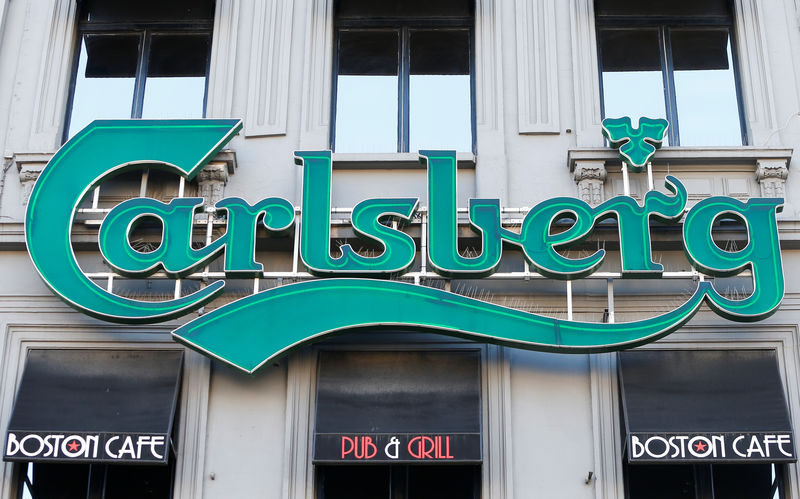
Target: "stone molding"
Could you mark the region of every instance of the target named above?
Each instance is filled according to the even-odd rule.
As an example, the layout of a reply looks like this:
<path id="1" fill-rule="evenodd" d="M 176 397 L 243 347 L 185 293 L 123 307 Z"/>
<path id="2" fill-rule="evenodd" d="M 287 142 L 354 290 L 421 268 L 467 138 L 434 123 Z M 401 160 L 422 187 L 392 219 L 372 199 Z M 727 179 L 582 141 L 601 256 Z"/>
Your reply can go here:
<path id="1" fill-rule="evenodd" d="M 559 134 L 559 101 L 556 26 L 554 22 L 556 6 L 553 0 L 542 0 L 534 2 L 527 0 L 517 0 L 515 4 L 516 32 L 517 86 L 519 103 L 518 120 L 520 134 Z"/>
<path id="2" fill-rule="evenodd" d="M 761 197 L 778 198 L 785 197 L 785 183 L 789 173 L 788 169 L 787 162 L 783 160 L 765 160 L 757 159 L 756 179 L 761 186 Z"/>
<path id="3" fill-rule="evenodd" d="M 216 162 L 212 161 L 199 172 L 196 178 L 198 185 L 198 196 L 204 198 L 206 206 L 213 206 L 224 197 L 224 189 L 227 183 L 229 177 L 227 168 L 224 162 Z"/>
<path id="4" fill-rule="evenodd" d="M 578 188 L 578 197 L 592 206 L 596 206 L 600 204 L 605 200 L 604 185 L 607 175 L 607 171 L 605 167 L 604 161 L 576 161 L 573 176 Z"/>

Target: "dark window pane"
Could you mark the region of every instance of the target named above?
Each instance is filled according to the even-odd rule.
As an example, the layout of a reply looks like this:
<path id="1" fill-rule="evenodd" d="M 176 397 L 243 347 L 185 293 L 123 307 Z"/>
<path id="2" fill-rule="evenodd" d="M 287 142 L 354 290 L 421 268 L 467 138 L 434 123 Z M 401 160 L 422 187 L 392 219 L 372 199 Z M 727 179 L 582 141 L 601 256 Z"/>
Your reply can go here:
<path id="1" fill-rule="evenodd" d="M 681 145 L 713 146 L 732 145 L 742 145 L 742 139 L 739 110 L 728 30 L 674 29 L 670 32 L 674 70 L 675 95 L 680 129 Z"/>
<path id="2" fill-rule="evenodd" d="M 638 71 L 661 71 L 661 61 L 658 31 L 654 29 L 607 29 L 599 31 L 602 66 L 603 72 Z"/>
<path id="3" fill-rule="evenodd" d="M 722 16 L 731 17 L 731 12 L 728 0 L 673 0 L 660 2 L 636 0 L 595 0 L 595 15 L 600 16 L 668 16 L 672 17 L 679 16 Z"/>
<path id="4" fill-rule="evenodd" d="M 319 478 L 318 499 L 390 499 L 391 483 L 389 466 L 324 466 L 318 468 Z"/>
<path id="5" fill-rule="evenodd" d="M 171 497 L 172 466 L 110 465 L 107 469 L 104 498 L 109 499 L 166 499 Z"/>
<path id="6" fill-rule="evenodd" d="M 340 32 L 339 47 L 339 75 L 397 75 L 398 69 L 398 32 L 393 30 L 344 30 Z"/>
<path id="7" fill-rule="evenodd" d="M 773 480 L 773 464 L 732 464 L 720 465 L 714 464 L 712 468 L 712 472 L 714 484 L 714 499 L 773 499 L 771 492 Z"/>
<path id="8" fill-rule="evenodd" d="M 28 463 L 26 473 L 33 486 L 31 494 L 26 497 L 56 499 L 72 499 L 80 497 L 86 497 L 88 489 L 90 465 L 86 464 L 40 463 Z"/>
<path id="9" fill-rule="evenodd" d="M 335 4 L 335 13 L 338 18 L 373 18 L 380 17 L 384 18 L 441 17 L 471 17 L 473 0 L 404 0 L 386 1 L 364 0 L 337 0 Z"/>
<path id="10" fill-rule="evenodd" d="M 477 497 L 478 481 L 480 466 L 408 466 L 408 498 L 419 499 L 473 499 Z"/>
<path id="11" fill-rule="evenodd" d="M 209 35 L 203 34 L 201 35 L 154 35 L 151 39 L 150 54 L 147 73 L 147 77 L 183 77 L 196 76 L 205 77 L 209 50 Z"/>
<path id="12" fill-rule="evenodd" d="M 153 35 L 151 41 L 142 114 L 142 118 L 203 118 L 203 105 L 206 85 L 206 71 L 209 48 L 209 35 Z"/>
<path id="13" fill-rule="evenodd" d="M 339 50 L 336 105 L 335 142 L 336 152 L 397 152 L 398 118 L 398 32 L 393 30 L 342 30 L 339 37 Z"/>
<path id="14" fill-rule="evenodd" d="M 110 119 L 131 118 L 131 112 L 140 41 L 140 35 L 100 35 L 90 34 L 83 37 L 77 70 L 70 123 L 69 136 L 73 135 L 94 119 L 105 118 Z"/>
<path id="15" fill-rule="evenodd" d="M 607 29 L 598 31 L 600 43 L 604 111 L 605 117 L 613 117 L 630 116 L 634 121 L 643 116 L 651 118 L 666 118 L 663 76 L 661 68 L 661 53 L 657 29 Z"/>
<path id="16" fill-rule="evenodd" d="M 213 0 L 171 0 L 167 1 L 159 0 L 84 0 L 81 19 L 90 22 L 132 22 L 155 21 L 213 21 L 214 4 Z"/>
<path id="17" fill-rule="evenodd" d="M 728 55 L 728 30 L 713 30 L 709 29 L 697 30 L 679 29 L 681 30 L 671 30 L 671 44 L 674 70 L 726 70 L 730 68 L 730 63 Z"/>
<path id="18" fill-rule="evenodd" d="M 411 32 L 410 53 L 410 74 L 443 75 L 468 75 L 470 66 L 469 61 L 470 52 L 469 47 L 469 32 L 465 30 L 416 30 Z"/>
<path id="19" fill-rule="evenodd" d="M 667 465 L 661 466 L 639 465 L 630 465 L 626 467 L 628 482 L 628 499 L 695 499 L 695 488 L 694 471 L 692 465 Z"/>
<path id="20" fill-rule="evenodd" d="M 117 78 L 134 77 L 136 72 L 140 38 L 138 35 L 86 35 L 84 39 L 85 49 L 87 55 L 85 68 L 81 71 L 85 78 Z"/>
<path id="21" fill-rule="evenodd" d="M 461 151 L 472 151 L 470 59 L 470 43 L 468 30 L 413 30 L 410 34 L 409 120 L 410 150 L 429 149 L 447 149 Z"/>

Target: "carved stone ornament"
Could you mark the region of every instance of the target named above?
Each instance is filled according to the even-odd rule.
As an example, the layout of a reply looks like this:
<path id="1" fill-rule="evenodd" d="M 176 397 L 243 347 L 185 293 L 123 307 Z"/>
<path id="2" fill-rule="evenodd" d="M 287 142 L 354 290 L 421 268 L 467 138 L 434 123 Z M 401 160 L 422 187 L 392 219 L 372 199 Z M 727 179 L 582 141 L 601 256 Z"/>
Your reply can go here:
<path id="1" fill-rule="evenodd" d="M 764 197 L 776 198 L 785 197 L 785 182 L 788 175 L 788 169 L 786 160 L 757 160 L 756 178 L 760 185 L 761 189 L 761 196 Z"/>
<path id="2" fill-rule="evenodd" d="M 607 172 L 603 161 L 576 161 L 574 172 L 574 180 L 576 181 L 578 189 L 578 197 L 592 206 L 596 206 L 600 204 L 604 201 L 604 183 L 607 176 Z"/>
<path id="3" fill-rule="evenodd" d="M 226 163 L 212 161 L 199 172 L 197 176 L 198 188 L 198 196 L 205 198 L 205 206 L 212 206 L 224 197 L 224 188 L 227 183 L 229 174 Z"/>
<path id="4" fill-rule="evenodd" d="M 27 205 L 32 189 L 36 181 L 52 155 L 43 153 L 18 153 L 13 156 L 11 160 L 17 169 L 21 186 L 21 201 L 23 205 Z"/>

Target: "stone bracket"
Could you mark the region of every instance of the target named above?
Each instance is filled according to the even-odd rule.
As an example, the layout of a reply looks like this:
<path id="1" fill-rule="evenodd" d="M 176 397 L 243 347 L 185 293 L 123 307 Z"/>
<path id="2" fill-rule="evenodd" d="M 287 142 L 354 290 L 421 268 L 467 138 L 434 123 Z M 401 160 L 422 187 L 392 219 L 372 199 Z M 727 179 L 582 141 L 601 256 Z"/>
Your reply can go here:
<path id="1" fill-rule="evenodd" d="M 789 172 L 786 160 L 771 160 L 757 159 L 756 178 L 761 188 L 761 197 L 778 198 L 785 197 L 785 183 Z"/>
<path id="2" fill-rule="evenodd" d="M 573 177 L 577 185 L 579 198 L 592 206 L 596 206 L 602 203 L 605 199 L 604 188 L 604 184 L 607 177 L 607 171 L 605 167 L 605 161 L 601 160 L 597 161 L 581 161 L 575 161 Z"/>

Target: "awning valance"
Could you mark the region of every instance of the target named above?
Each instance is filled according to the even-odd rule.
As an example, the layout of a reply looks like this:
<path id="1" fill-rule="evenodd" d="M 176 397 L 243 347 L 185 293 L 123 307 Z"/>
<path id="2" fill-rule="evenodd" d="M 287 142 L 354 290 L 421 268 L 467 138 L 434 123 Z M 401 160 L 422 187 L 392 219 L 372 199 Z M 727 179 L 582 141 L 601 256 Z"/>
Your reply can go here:
<path id="1" fill-rule="evenodd" d="M 792 426 L 774 350 L 642 350 L 622 352 L 618 355 L 626 441 L 626 451 L 629 462 L 728 462 L 737 461 L 794 462 L 796 458 Z"/>
<path id="2" fill-rule="evenodd" d="M 362 352 L 320 351 L 317 392 L 314 463 L 390 463 L 481 462 L 480 356 L 478 351 L 382 351 Z"/>
<path id="3" fill-rule="evenodd" d="M 176 350 L 144 350 L 32 349 L 28 353 L 25 367 L 6 436 L 3 460 L 10 461 L 166 463 L 169 455 L 173 423 L 180 385 L 183 352 Z"/>

